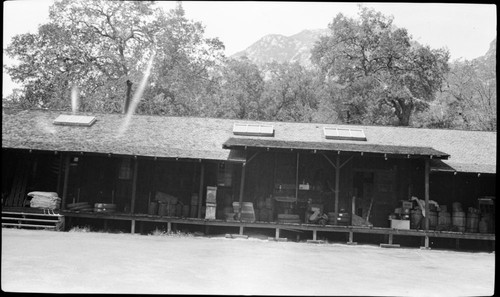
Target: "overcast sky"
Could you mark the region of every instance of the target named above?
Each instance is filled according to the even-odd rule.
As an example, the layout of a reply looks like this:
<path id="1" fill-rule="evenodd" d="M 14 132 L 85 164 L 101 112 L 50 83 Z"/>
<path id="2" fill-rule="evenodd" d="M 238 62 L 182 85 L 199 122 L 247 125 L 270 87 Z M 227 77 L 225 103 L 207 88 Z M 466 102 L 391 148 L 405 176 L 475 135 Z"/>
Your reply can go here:
<path id="1" fill-rule="evenodd" d="M 201 22 L 205 27 L 206 37 L 217 37 L 225 44 L 227 57 L 244 49 L 267 34 L 281 34 L 287 36 L 295 34 L 305 29 L 315 29 L 326 28 L 338 13 L 357 18 L 358 8 L 357 3 L 321 2 L 253 2 L 222 1 L 218 2 L 206 1 L 184 1 L 183 5 L 187 18 Z M 450 51 L 452 60 L 460 58 L 473 59 L 486 53 L 490 43 L 496 36 L 496 8 L 495 4 L 403 3 L 367 3 L 363 6 L 371 7 L 387 16 L 392 15 L 396 26 L 406 28 L 416 41 L 434 48 L 447 47 Z M 53 0 L 15 0 L 4 2 L 3 49 L 9 43 L 12 36 L 28 32 L 35 33 L 39 25 L 48 21 L 48 9 Z M 10 93 L 13 85 L 9 78 L 4 75 L 2 92 L 4 96 Z M 175 1 L 159 1 L 160 5 L 166 9 L 174 8 Z M 10 61 L 4 56 L 4 64 Z"/>

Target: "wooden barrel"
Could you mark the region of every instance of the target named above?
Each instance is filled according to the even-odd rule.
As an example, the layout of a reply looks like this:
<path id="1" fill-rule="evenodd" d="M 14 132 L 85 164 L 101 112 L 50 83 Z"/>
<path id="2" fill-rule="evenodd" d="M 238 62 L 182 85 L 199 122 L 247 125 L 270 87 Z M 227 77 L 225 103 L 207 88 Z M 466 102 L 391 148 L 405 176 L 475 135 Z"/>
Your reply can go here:
<path id="1" fill-rule="evenodd" d="M 167 204 L 168 206 L 168 216 L 172 216 L 172 217 L 176 216 L 176 204 Z"/>
<path id="2" fill-rule="evenodd" d="M 269 222 L 269 216 L 270 212 L 268 208 L 261 208 L 259 214 L 259 219 L 264 222 Z"/>
<path id="3" fill-rule="evenodd" d="M 335 212 L 329 212 L 327 213 L 328 219 L 328 224 L 332 225 L 335 224 L 336 217 L 337 217 Z"/>
<path id="4" fill-rule="evenodd" d="M 158 215 L 163 216 L 167 216 L 168 214 L 168 204 L 164 203 L 159 203 L 158 208 Z"/>
<path id="5" fill-rule="evenodd" d="M 182 215 L 182 205 L 180 204 L 176 204 L 175 207 L 175 216 L 177 217 L 181 217 Z"/>
<path id="6" fill-rule="evenodd" d="M 488 231 L 488 224 L 487 220 L 486 220 L 483 218 L 482 217 L 478 225 L 479 234 L 480 233 L 488 233 L 489 229 Z"/>
<path id="7" fill-rule="evenodd" d="M 452 205 L 452 211 L 455 212 L 462 212 L 463 210 L 462 211 L 462 206 L 460 202 L 453 202 Z"/>
<path id="8" fill-rule="evenodd" d="M 151 215 L 157 215 L 158 213 L 158 203 L 156 202 L 150 202 L 149 205 L 148 210 L 148 214 Z"/>
<path id="9" fill-rule="evenodd" d="M 466 222 L 466 232 L 472 233 L 476 233 L 478 232 L 479 216 L 477 213 L 473 213 L 469 212 L 467 215 Z"/>
<path id="10" fill-rule="evenodd" d="M 272 208 L 272 204 L 273 204 L 272 198 L 268 197 L 267 199 L 266 197 L 265 203 L 265 207 L 270 209 Z"/>
<path id="11" fill-rule="evenodd" d="M 435 230 L 438 224 L 438 217 L 437 212 L 433 211 L 429 211 L 429 229 L 431 230 Z"/>
<path id="12" fill-rule="evenodd" d="M 191 195 L 191 199 L 190 204 L 193 205 L 198 205 L 198 194 L 194 193 Z"/>
<path id="13" fill-rule="evenodd" d="M 445 211 L 440 211 L 438 215 L 438 226 L 442 227 L 447 228 L 451 226 L 451 214 Z M 447 229 L 442 229 L 445 230 Z"/>
<path id="14" fill-rule="evenodd" d="M 466 222 L 466 214 L 463 212 L 453 212 L 452 215 L 452 223 L 453 227 L 457 229 L 458 232 L 465 232 Z"/>
<path id="15" fill-rule="evenodd" d="M 410 228 L 413 229 L 420 229 L 423 216 L 422 213 L 421 209 L 411 210 L 410 223 Z"/>
<path id="16" fill-rule="evenodd" d="M 255 221 L 260 221 L 260 209 L 256 208 L 258 209 L 254 209 Z"/>
<path id="17" fill-rule="evenodd" d="M 189 216 L 190 206 L 188 205 L 183 205 L 182 210 L 182 217 L 187 217 Z"/>
<path id="18" fill-rule="evenodd" d="M 197 216 L 198 206 L 196 205 L 191 205 L 190 210 L 190 212 L 189 217 L 194 218 L 198 217 Z"/>

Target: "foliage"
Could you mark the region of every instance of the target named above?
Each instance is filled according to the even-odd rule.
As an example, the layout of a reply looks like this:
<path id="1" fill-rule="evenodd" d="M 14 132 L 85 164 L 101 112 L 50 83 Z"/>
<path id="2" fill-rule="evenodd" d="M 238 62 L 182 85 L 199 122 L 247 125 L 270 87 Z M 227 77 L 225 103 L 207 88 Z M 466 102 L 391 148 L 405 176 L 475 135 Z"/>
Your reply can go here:
<path id="1" fill-rule="evenodd" d="M 447 78 L 447 83 L 444 89 L 445 94 L 451 97 L 449 100 L 451 101 L 450 107 L 454 110 L 454 113 L 463 121 L 462 128 L 467 129 L 496 131 L 496 127 L 497 117 L 496 112 L 497 108 L 496 87 L 496 72 L 494 62 L 485 63 L 479 60 L 472 61 L 459 61 L 455 63 Z"/>
<path id="2" fill-rule="evenodd" d="M 262 114 L 261 97 L 264 87 L 264 81 L 259 68 L 246 57 L 242 57 L 239 59 L 228 59 L 221 70 L 220 85 L 220 91 L 218 96 L 214 103 L 214 116 L 219 117 L 223 117 L 243 119 L 262 119 Z"/>
<path id="3" fill-rule="evenodd" d="M 311 122 L 318 107 L 319 98 L 317 92 L 321 87 L 313 72 L 296 63 L 280 63 L 274 62 L 267 65 L 265 69 L 266 79 L 265 89 L 262 98 L 262 105 L 265 109 L 263 111 L 263 119 L 270 120 L 302 122 Z"/>
<path id="4" fill-rule="evenodd" d="M 428 102 L 433 100 L 436 92 L 441 85 L 443 74 L 447 72 L 448 52 L 444 50 L 431 50 L 430 48 L 411 43 L 411 38 L 405 29 L 395 28 L 392 24 L 393 19 L 371 9 L 361 7 L 359 20 L 348 18 L 341 14 L 337 15 L 329 26 L 332 35 L 322 37 L 313 49 L 312 54 L 312 60 L 322 71 L 328 81 L 336 83 L 340 94 L 340 99 L 348 109 L 351 122 L 386 124 L 377 120 L 381 114 L 384 119 L 390 110 L 396 118 L 399 125 L 409 125 L 411 116 L 414 111 L 426 108 Z"/>
<path id="5" fill-rule="evenodd" d="M 86 0 L 78 1 L 60 0 L 50 7 L 50 22 L 40 27 L 37 34 L 27 34 L 16 36 L 7 49 L 7 54 L 11 57 L 19 59 L 20 64 L 6 68 L 14 81 L 23 83 L 24 91 L 24 104 L 33 107 L 64 108 L 69 109 L 69 91 L 72 85 L 78 85 L 81 91 L 81 111 L 121 112 L 125 97 L 132 93 L 134 83 L 141 79 L 145 65 L 151 56 L 156 52 L 155 65 L 151 78 L 150 91 L 145 94 L 146 98 L 140 107 L 140 112 L 178 114 L 192 113 L 193 106 L 197 106 L 205 88 L 210 86 L 209 70 L 222 55 L 223 45 L 216 39 L 204 39 L 202 24 L 186 20 L 181 4 L 167 14 L 154 6 L 153 2 L 131 1 L 100 1 Z"/>
<path id="6" fill-rule="evenodd" d="M 142 79 L 148 60 L 154 55 L 153 68 L 141 100 L 135 112 L 141 114 L 217 117 L 258 120 L 416 126 L 420 127 L 489 130 L 496 131 L 496 48 L 483 58 L 467 61 L 456 61 L 448 66 L 449 54 L 445 49 L 432 49 L 414 42 L 406 29 L 394 27 L 392 18 L 371 9 L 360 7 L 359 18 L 351 19 L 339 13 L 329 25 L 330 34 L 319 39 L 312 51 L 313 70 L 294 63 L 269 63 L 260 67 L 247 58 L 229 59 L 224 56 L 224 44 L 216 38 L 205 38 L 205 27 L 199 22 L 187 19 L 181 3 L 167 13 L 150 1 L 131 1 L 57 0 L 50 9 L 50 21 L 40 26 L 36 34 L 27 33 L 15 36 L 5 50 L 7 55 L 18 60 L 18 64 L 5 67 L 13 81 L 22 83 L 22 87 L 3 100 L 3 107 L 71 109 L 70 93 L 72 86 L 78 86 L 80 91 L 80 111 L 111 113 L 122 112 L 125 100 L 136 91 L 136 84 Z"/>

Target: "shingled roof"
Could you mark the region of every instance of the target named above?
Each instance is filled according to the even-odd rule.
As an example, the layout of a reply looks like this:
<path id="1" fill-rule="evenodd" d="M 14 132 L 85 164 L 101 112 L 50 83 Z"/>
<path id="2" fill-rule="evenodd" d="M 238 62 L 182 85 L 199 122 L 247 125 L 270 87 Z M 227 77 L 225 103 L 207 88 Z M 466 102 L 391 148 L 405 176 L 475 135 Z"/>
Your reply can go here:
<path id="1" fill-rule="evenodd" d="M 386 149 L 390 152 L 415 152 L 416 147 L 421 154 L 436 154 L 449 155 L 448 160 L 431 160 L 431 170 L 490 173 L 496 173 L 496 132 L 411 128 L 382 126 L 334 125 L 341 128 L 350 128 L 363 129 L 368 141 L 340 140 L 325 139 L 322 128 L 332 124 L 251 121 L 253 123 L 270 124 L 274 126 L 274 138 L 237 136 L 232 133 L 234 123 L 248 123 L 249 121 L 227 119 L 134 115 L 127 131 L 122 135 L 118 136 L 118 129 L 126 116 L 121 114 L 92 114 L 97 120 L 91 127 L 66 126 L 54 125 L 53 121 L 60 115 L 69 112 L 37 110 L 4 110 L 2 121 L 2 148 L 26 149 L 56 151 L 88 152 L 108 154 L 197 159 L 224 160 L 232 159 L 233 151 L 222 147 L 229 140 L 239 142 L 243 139 L 268 139 L 264 142 L 301 144 L 307 147 L 327 147 L 332 145 L 353 150 L 363 145 L 367 148 Z"/>

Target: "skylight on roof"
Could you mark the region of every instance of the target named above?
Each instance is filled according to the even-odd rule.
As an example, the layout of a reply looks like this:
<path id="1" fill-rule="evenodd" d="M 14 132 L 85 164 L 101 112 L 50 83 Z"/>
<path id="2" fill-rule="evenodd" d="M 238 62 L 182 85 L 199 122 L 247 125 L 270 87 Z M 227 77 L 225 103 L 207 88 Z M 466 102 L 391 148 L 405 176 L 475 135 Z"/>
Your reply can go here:
<path id="1" fill-rule="evenodd" d="M 53 124 L 57 125 L 72 126 L 83 126 L 90 127 L 96 120 L 97 119 L 93 116 L 73 115 L 59 115 L 53 122 Z"/>
<path id="2" fill-rule="evenodd" d="M 365 141 L 367 140 L 363 130 L 361 129 L 342 128 L 332 127 L 324 127 L 324 134 L 326 139 L 347 140 L 358 140 Z"/>
<path id="3" fill-rule="evenodd" d="M 272 125 L 256 124 L 249 124 L 235 123 L 233 127 L 233 134 L 238 135 L 259 136 L 274 136 L 274 126 Z"/>

